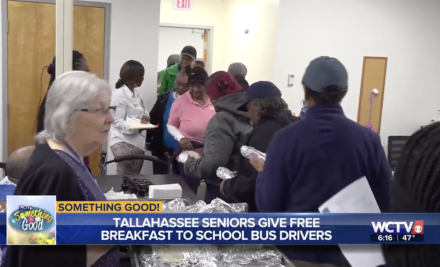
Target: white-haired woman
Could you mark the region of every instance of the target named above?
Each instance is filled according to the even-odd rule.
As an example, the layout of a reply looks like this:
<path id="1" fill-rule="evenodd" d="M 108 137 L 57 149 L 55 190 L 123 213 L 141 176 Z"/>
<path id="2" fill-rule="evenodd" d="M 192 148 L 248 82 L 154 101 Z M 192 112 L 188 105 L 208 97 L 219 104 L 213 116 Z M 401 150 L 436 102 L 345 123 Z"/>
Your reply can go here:
<path id="1" fill-rule="evenodd" d="M 106 143 L 108 135 L 113 119 L 110 113 L 111 89 L 107 82 L 89 73 L 80 71 L 72 71 L 64 74 L 56 79 L 48 93 L 45 106 L 44 130 L 36 135 L 37 145 L 29 161 L 28 167 L 20 179 L 15 191 L 15 195 L 56 195 L 58 201 L 102 201 L 106 199 L 93 177 L 83 162 L 83 158 L 91 154 L 100 146 Z M 93 246 L 10 246 L 7 251 L 5 267 L 32 267 L 39 262 L 44 262 L 45 267 L 59 266 L 68 267 L 77 267 L 120 266 L 119 248 L 115 247 Z"/>

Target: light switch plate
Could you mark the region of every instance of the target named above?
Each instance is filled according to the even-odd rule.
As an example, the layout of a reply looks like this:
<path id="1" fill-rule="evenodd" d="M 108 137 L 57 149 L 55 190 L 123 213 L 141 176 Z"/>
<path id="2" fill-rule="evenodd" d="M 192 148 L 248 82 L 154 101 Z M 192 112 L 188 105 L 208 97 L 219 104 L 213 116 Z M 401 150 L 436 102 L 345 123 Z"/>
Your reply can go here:
<path id="1" fill-rule="evenodd" d="M 288 74 L 288 81 L 287 86 L 289 87 L 293 87 L 294 85 L 293 81 L 294 79 L 294 75 L 292 74 Z"/>

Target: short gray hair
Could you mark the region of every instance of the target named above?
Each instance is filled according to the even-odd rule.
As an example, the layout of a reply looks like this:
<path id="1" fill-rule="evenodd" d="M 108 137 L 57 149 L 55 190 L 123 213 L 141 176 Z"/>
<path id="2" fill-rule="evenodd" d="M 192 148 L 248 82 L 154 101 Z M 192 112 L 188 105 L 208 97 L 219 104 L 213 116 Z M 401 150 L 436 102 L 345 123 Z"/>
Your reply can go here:
<path id="1" fill-rule="evenodd" d="M 239 62 L 235 62 L 235 63 L 230 64 L 228 69 L 228 73 L 232 74 L 234 76 L 239 76 L 246 77 L 247 73 L 247 68 L 244 64 Z"/>
<path id="2" fill-rule="evenodd" d="M 76 109 L 87 108 L 88 103 L 96 97 L 100 91 L 104 91 L 111 95 L 111 88 L 107 82 L 90 73 L 81 71 L 71 71 L 63 74 L 57 78 L 51 86 L 47 94 L 45 107 L 44 130 L 36 135 L 36 139 L 38 143 L 44 143 L 49 139 L 60 141 L 64 141 L 67 136 L 75 131 L 74 129 L 68 129 L 68 123 L 77 113 Z"/>
<path id="3" fill-rule="evenodd" d="M 250 103 L 254 110 L 255 114 L 258 119 L 275 113 L 275 114 L 288 110 L 288 105 L 282 98 L 268 97 L 264 97 L 266 98 L 262 98 L 251 100 Z"/>

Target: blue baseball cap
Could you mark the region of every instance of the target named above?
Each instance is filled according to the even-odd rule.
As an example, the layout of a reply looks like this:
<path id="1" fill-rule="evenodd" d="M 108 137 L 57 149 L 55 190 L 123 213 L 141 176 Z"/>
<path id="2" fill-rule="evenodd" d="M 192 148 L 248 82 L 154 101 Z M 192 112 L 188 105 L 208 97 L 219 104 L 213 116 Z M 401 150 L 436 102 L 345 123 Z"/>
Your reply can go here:
<path id="1" fill-rule="evenodd" d="M 326 88 L 333 85 L 339 86 L 341 89 L 341 91 L 348 91 L 348 73 L 345 67 L 338 59 L 326 56 L 322 56 L 315 59 L 311 61 L 306 69 L 305 73 L 303 77 L 303 84 L 309 89 L 315 92 L 324 93 Z"/>
<path id="2" fill-rule="evenodd" d="M 280 90 L 276 87 L 276 85 L 271 82 L 267 81 L 259 81 L 249 86 L 246 92 L 246 102 L 238 108 L 238 110 L 245 111 L 247 111 L 247 103 L 252 100 L 257 99 L 265 98 L 269 97 L 274 98 L 281 98 L 282 94 Z"/>

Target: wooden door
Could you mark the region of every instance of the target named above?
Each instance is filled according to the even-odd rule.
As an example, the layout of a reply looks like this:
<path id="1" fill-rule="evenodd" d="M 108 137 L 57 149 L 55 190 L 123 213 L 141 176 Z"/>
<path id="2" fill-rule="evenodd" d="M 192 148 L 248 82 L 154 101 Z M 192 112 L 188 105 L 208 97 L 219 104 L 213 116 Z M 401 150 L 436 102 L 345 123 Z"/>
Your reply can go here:
<path id="1" fill-rule="evenodd" d="M 209 32 L 208 30 L 204 30 L 203 37 L 203 47 L 204 45 L 203 54 L 203 59 L 205 63 L 206 68 L 208 65 L 208 55 L 207 51 L 208 45 L 208 36 Z"/>
<path id="2" fill-rule="evenodd" d="M 9 24 L 8 41 L 8 154 L 21 147 L 35 144 L 34 139 L 38 107 L 47 90 L 49 76 L 45 68 L 51 63 L 55 53 L 55 4 L 30 2 L 8 1 L 8 18 Z M 74 6 L 74 18 L 73 45 L 74 49 L 84 54 L 88 61 L 92 72 L 101 77 L 104 75 L 105 9 L 97 7 Z M 100 148 L 90 158 L 90 163 L 93 173 L 99 174 Z"/>
<path id="3" fill-rule="evenodd" d="M 387 63 L 387 58 L 381 57 L 364 57 L 361 88 L 360 95 L 358 115 L 358 122 L 362 125 L 367 125 L 371 121 L 375 132 L 380 133 L 381 119 L 384 95 Z M 374 89 L 377 89 L 378 93 L 373 95 L 371 94 Z"/>
<path id="4" fill-rule="evenodd" d="M 105 36 L 105 8 L 95 7 L 75 6 L 73 10 L 73 46 L 74 50 L 80 51 L 88 61 L 91 72 L 104 79 L 104 58 Z M 90 166 L 94 174 L 100 174 L 99 166 L 101 149 L 99 147 L 90 157 Z"/>

